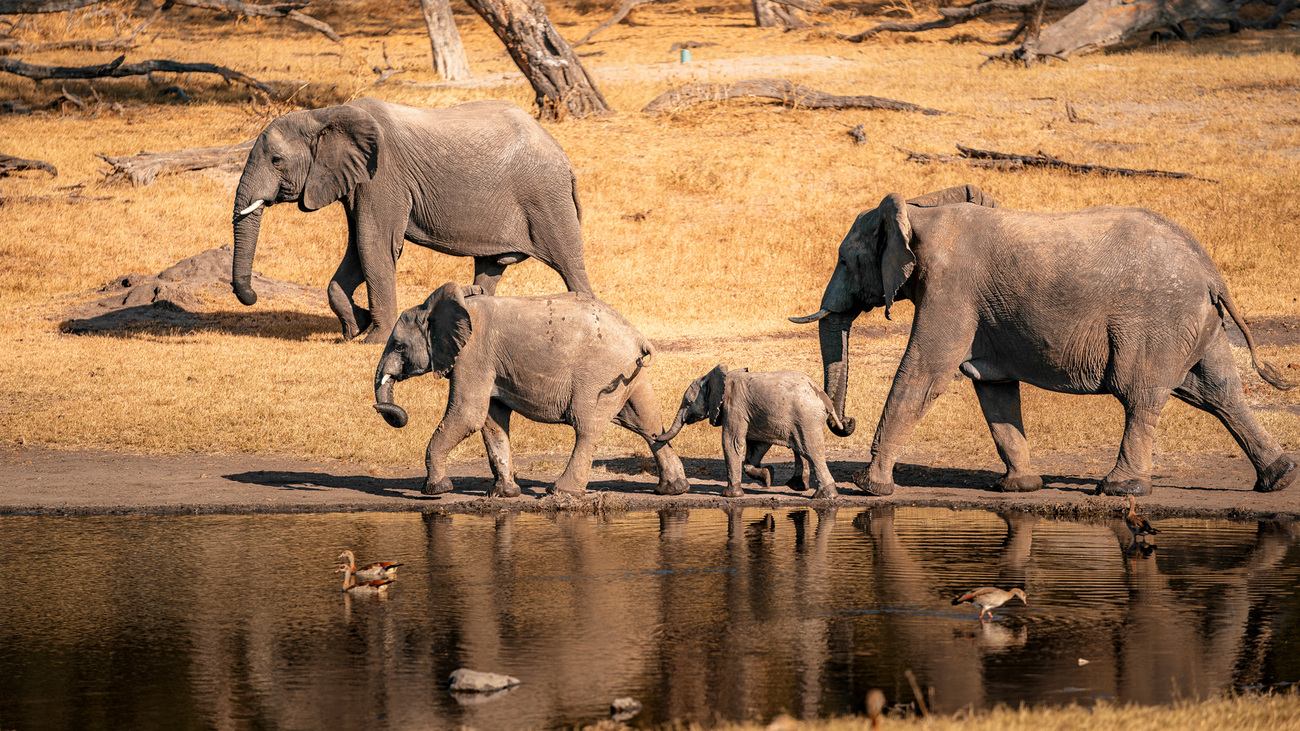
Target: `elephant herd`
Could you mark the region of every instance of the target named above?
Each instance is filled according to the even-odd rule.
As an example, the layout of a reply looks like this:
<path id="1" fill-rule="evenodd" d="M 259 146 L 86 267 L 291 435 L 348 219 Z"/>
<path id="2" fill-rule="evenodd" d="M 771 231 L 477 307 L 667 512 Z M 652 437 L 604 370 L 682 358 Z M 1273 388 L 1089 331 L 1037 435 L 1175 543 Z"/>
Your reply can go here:
<path id="1" fill-rule="evenodd" d="M 894 193 L 857 217 L 846 235 L 817 313 L 791 321 L 818 324 L 825 391 L 800 372 L 752 373 L 720 366 L 689 385 L 674 423 L 666 432 L 648 375 L 656 350 L 623 316 L 593 296 L 584 265 L 575 175 L 561 146 L 522 110 L 505 102 L 474 102 L 443 109 L 421 109 L 365 98 L 338 106 L 286 114 L 269 124 L 252 147 L 235 197 L 232 287 L 246 306 L 257 301 L 249 277 L 264 208 L 291 200 L 309 212 L 340 199 L 348 217 L 349 243 L 327 291 L 345 338 L 387 343 L 375 373 L 376 408 L 391 426 L 405 426 L 407 413 L 393 401 L 394 382 L 427 373 L 450 379 L 447 411 L 427 446 L 425 495 L 453 489 L 443 466 L 452 447 L 481 430 L 495 481 L 490 496 L 517 497 L 509 445 L 510 414 L 573 427 L 577 436 L 570 461 L 550 492 L 583 493 L 598 440 L 612 421 L 645 438 L 659 468 L 658 494 L 677 495 L 690 488 L 670 441 L 684 424 L 705 419 L 722 428 L 729 497 L 741 496 L 742 474 L 770 486 L 772 474 L 760 461 L 773 443 L 794 450 L 796 470 L 788 485 L 826 499 L 839 494 L 825 461 L 823 423 L 838 437 L 852 434 L 855 421 L 846 415 L 849 333 L 857 316 L 905 298 L 916 305 L 911 332 L 872 442 L 870 467 L 852 476 L 857 489 L 877 497 L 892 494 L 894 464 L 911 430 L 958 373 L 970 379 L 1006 472 L 994 487 L 1011 493 L 1039 490 L 1043 481 L 1031 464 L 1021 411 L 1020 382 L 1068 394 L 1113 394 L 1124 407 L 1125 423 L 1118 459 L 1097 490 L 1108 495 L 1149 495 L 1156 422 L 1171 395 L 1219 418 L 1257 470 L 1256 492 L 1280 491 L 1300 477 L 1297 461 L 1259 424 L 1247 405 L 1225 330 L 1229 317 L 1244 334 L 1254 367 L 1265 381 L 1282 390 L 1296 385 L 1258 357 L 1252 336 L 1208 253 L 1188 231 L 1157 213 L 1137 208 L 1099 207 L 1058 214 L 1008 210 L 975 186 L 958 186 L 908 200 Z M 419 305 L 396 315 L 395 266 L 405 240 L 476 261 L 473 285 L 444 284 Z M 496 297 L 493 292 L 506 266 L 534 256 L 561 274 L 569 293 L 532 297 Z M 365 281 L 371 310 L 356 306 L 351 295 Z"/>

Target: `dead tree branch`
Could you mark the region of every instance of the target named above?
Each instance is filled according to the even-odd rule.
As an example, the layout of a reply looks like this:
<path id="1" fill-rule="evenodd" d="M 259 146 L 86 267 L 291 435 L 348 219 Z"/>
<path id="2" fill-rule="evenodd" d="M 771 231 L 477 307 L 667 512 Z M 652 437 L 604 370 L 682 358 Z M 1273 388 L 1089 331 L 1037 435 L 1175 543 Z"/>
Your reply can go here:
<path id="1" fill-rule="evenodd" d="M 118 78 L 136 75 L 144 75 L 155 72 L 186 73 L 212 73 L 220 75 L 228 83 L 237 82 L 271 95 L 275 93 L 272 87 L 244 74 L 225 67 L 207 63 L 183 63 L 160 59 L 154 59 L 131 64 L 124 64 L 124 55 L 109 63 L 82 67 L 59 67 L 30 64 L 14 59 L 0 58 L 0 71 L 39 80 L 50 79 L 73 79 Z"/>
<path id="2" fill-rule="evenodd" d="M 252 17 L 284 17 L 311 28 L 325 35 L 335 42 L 342 42 L 341 38 L 329 24 L 300 12 L 309 2 L 290 2 L 262 5 L 240 2 L 240 0 L 170 0 L 176 4 L 205 9 L 214 10 Z"/>
<path id="3" fill-rule="evenodd" d="M 1143 170 L 1068 162 L 1051 156 L 1040 150 L 1036 155 L 1024 155 L 976 149 L 956 144 L 962 156 L 952 156 L 930 153 L 919 153 L 899 147 L 895 148 L 908 154 L 910 160 L 922 163 L 938 162 L 947 163 L 964 163 L 978 167 L 991 167 L 1003 169 L 1018 169 L 1028 167 L 1038 167 L 1062 169 L 1072 172 L 1084 174 L 1096 173 L 1128 177 L 1157 177 L 1187 179 L 1218 184 L 1218 180 L 1202 178 L 1187 173 L 1148 169 Z"/>
<path id="4" fill-rule="evenodd" d="M 0 176 L 4 176 L 12 172 L 31 170 L 40 170 L 48 173 L 56 178 L 58 174 L 57 169 L 53 164 L 47 162 L 36 160 L 31 160 L 0 154 Z"/>
<path id="5" fill-rule="evenodd" d="M 590 31 L 580 39 L 570 46 L 575 48 L 586 43 L 599 33 L 623 20 L 635 7 L 647 3 L 659 1 L 660 0 L 625 0 L 620 5 L 614 15 Z"/>
<path id="6" fill-rule="evenodd" d="M 691 83 L 671 89 L 659 95 L 641 110 L 645 113 L 659 113 L 679 110 L 700 103 L 724 101 L 740 97 L 759 97 L 775 99 L 787 106 L 824 109 L 839 109 L 854 108 L 917 112 L 927 115 L 943 115 L 949 112 L 924 107 L 906 102 L 871 96 L 839 96 L 802 86 L 785 79 L 749 79 L 728 84 L 714 83 Z"/>
<path id="7" fill-rule="evenodd" d="M 133 186 L 150 185 L 157 176 L 224 166 L 242 166 L 255 140 L 251 139 L 235 145 L 204 147 L 158 152 L 141 152 L 134 155 L 111 157 L 101 154 L 95 155 L 112 166 L 110 170 L 102 171 L 107 182 L 129 180 Z"/>
<path id="8" fill-rule="evenodd" d="M 136 26 L 128 36 L 109 39 L 83 39 L 42 43 L 31 43 L 10 39 L 0 40 L 0 55 L 8 55 L 16 53 L 38 53 L 61 50 L 106 51 L 124 51 L 134 47 L 136 38 L 155 20 L 160 16 L 166 6 L 158 6 L 150 16 Z"/>
<path id="9" fill-rule="evenodd" d="M 1050 8 L 1078 7 L 1084 4 L 1084 0 L 979 0 L 973 4 L 962 7 L 938 7 L 939 19 L 916 21 L 892 21 L 879 24 L 857 34 L 845 35 L 841 34 L 838 38 L 851 42 L 862 42 L 884 32 L 918 32 L 927 30 L 951 27 L 996 12 L 1017 12 L 1030 14 L 1035 12 L 1041 5 Z"/>

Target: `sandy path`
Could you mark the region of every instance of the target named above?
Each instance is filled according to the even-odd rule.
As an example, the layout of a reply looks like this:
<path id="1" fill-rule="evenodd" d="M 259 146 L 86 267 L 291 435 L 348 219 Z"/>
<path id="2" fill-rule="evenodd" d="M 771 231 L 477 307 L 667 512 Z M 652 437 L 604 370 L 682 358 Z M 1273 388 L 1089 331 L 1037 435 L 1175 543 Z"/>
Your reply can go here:
<path id="1" fill-rule="evenodd" d="M 323 512 L 362 510 L 464 512 L 510 510 L 552 510 L 560 506 L 543 492 L 564 458 L 518 460 L 519 480 L 525 495 L 509 501 L 484 498 L 490 483 L 486 464 L 468 463 L 450 468 L 457 492 L 432 497 L 420 495 L 424 472 L 422 466 L 369 468 L 355 464 L 252 455 L 130 455 L 99 451 L 69 451 L 22 447 L 0 452 L 0 514 Z M 1007 495 L 983 489 L 997 476 L 991 463 L 978 469 L 921 466 L 935 463 L 924 455 L 911 456 L 899 469 L 896 494 L 886 499 L 847 493 L 836 502 L 845 506 L 880 504 L 933 505 L 1074 514 L 1114 510 L 1121 500 L 1091 495 L 1096 478 L 1109 469 L 1112 458 L 1101 454 L 1048 454 L 1038 460 L 1048 485 L 1036 494 Z M 1154 495 L 1142 501 L 1149 513 L 1264 518 L 1300 518 L 1300 488 L 1269 494 L 1252 493 L 1253 471 L 1245 459 L 1225 454 L 1163 455 L 1157 463 Z M 782 486 L 769 490 L 746 482 L 746 497 L 729 500 L 721 497 L 723 469 L 721 459 L 684 459 L 693 487 L 691 493 L 675 497 L 653 496 L 654 477 L 640 472 L 641 458 L 598 459 L 589 488 L 589 500 L 600 499 L 608 508 L 655 509 L 664 507 L 807 506 L 814 502 Z M 861 467 L 864 455 L 838 454 L 831 467 L 839 477 Z M 790 474 L 789 463 L 775 463 L 781 482 Z M 562 507 L 583 507 L 575 500 Z M 542 472 L 531 469 L 541 461 Z"/>

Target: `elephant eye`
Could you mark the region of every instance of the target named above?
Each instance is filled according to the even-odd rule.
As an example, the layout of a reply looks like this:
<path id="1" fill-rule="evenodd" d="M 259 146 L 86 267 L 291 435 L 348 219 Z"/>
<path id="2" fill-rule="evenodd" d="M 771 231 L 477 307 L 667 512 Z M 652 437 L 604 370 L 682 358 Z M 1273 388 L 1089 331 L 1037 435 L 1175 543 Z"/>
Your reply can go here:
<path id="1" fill-rule="evenodd" d="M 399 342 L 395 344 L 395 350 L 398 352 L 403 352 L 407 349 L 405 343 Z"/>
<path id="2" fill-rule="evenodd" d="M 273 165 L 278 165 L 283 162 L 283 158 L 278 155 L 272 155 L 270 159 Z"/>

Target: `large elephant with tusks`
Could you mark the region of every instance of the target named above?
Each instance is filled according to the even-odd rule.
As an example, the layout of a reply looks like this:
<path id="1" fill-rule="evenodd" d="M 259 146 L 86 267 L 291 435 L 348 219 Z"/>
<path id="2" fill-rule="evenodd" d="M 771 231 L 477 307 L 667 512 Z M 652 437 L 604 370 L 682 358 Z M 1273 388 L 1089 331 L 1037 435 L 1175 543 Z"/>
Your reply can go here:
<path id="1" fill-rule="evenodd" d="M 996 487 L 1011 492 L 1039 490 L 1043 481 L 1032 468 L 1021 414 L 1020 383 L 1070 394 L 1113 394 L 1124 406 L 1125 426 L 1117 462 L 1098 489 L 1109 495 L 1145 495 L 1151 491 L 1151 457 L 1157 421 L 1170 395 L 1214 415 L 1225 425 L 1257 470 L 1256 492 L 1283 490 L 1300 476 L 1297 463 L 1257 421 L 1247 405 L 1225 331 L 1225 319 L 1231 317 L 1245 337 L 1254 366 L 1264 380 L 1280 390 L 1295 386 L 1276 367 L 1258 360 L 1254 340 L 1213 261 L 1192 234 L 1162 215 L 1139 208 L 1100 207 L 1061 213 L 1004 210 L 975 186 L 960 186 L 906 201 L 896 193 L 859 215 L 839 247 L 839 258 L 816 314 L 791 320 L 819 323 L 826 389 L 846 427 L 847 347 L 851 324 L 861 313 L 907 299 L 916 305 L 911 334 L 873 438 L 871 466 L 853 480 L 873 496 L 893 493 L 893 466 L 909 433 L 958 372 L 970 378 L 1006 470 Z"/>

